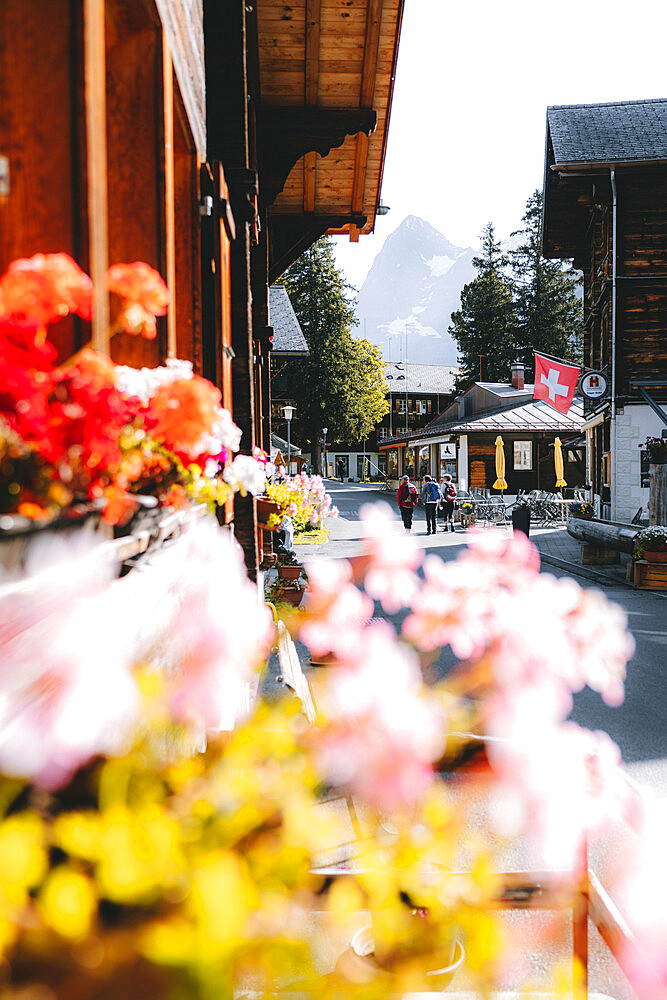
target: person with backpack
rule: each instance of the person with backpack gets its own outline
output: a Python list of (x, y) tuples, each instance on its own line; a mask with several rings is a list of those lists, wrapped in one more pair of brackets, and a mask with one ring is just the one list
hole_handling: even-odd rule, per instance
[(436, 534), (436, 516), (438, 505), (443, 499), (439, 484), (427, 473), (424, 477), (424, 483), (421, 493), (425, 508), (427, 525), (427, 535)]
[(418, 500), (418, 493), (416, 488), (410, 481), (408, 475), (404, 475), (401, 480), (397, 494), (397, 502), (406, 532), (410, 532), (412, 526), (413, 512)]
[(451, 475), (447, 474), (443, 478), (442, 486), (441, 490), (442, 494), (442, 500), (441, 509), (443, 513), (445, 523), (444, 530), (455, 531), (453, 518), (454, 510), (454, 503), (456, 499), (456, 488), (453, 483)]

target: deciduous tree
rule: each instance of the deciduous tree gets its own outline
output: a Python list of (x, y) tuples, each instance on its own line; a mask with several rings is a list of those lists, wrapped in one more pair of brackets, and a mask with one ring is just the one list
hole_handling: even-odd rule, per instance
[(354, 441), (364, 439), (388, 410), (386, 395), (388, 391), (383, 362), (379, 351), (367, 341), (353, 339), (351, 330), (356, 321), (350, 295), (354, 290), (345, 281), (335, 264), (331, 242), (327, 237), (317, 241), (289, 268), (280, 281), (286, 288), (309, 347), (309, 355), (304, 359), (287, 359), (280, 367), (274, 366), (273, 394), (294, 399), (297, 411), (293, 428), (296, 439), (305, 445), (310, 445), (315, 469), (320, 469), (320, 439), (324, 425), (328, 428), (328, 440)]

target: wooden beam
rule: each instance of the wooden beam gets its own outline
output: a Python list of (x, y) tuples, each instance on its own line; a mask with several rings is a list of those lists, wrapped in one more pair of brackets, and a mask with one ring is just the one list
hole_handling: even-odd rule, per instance
[(173, 66), (167, 34), (163, 29), (162, 36), (163, 90), (163, 116), (164, 144), (163, 148), (165, 197), (164, 209), (165, 217), (165, 276), (171, 299), (170, 307), (167, 314), (167, 357), (172, 358), (177, 356), (176, 301), (175, 200), (174, 173), (174, 130), (173, 111), (174, 105), (173, 82)]
[(361, 230), (368, 220), (363, 216), (352, 217), (348, 215), (337, 216), (313, 214), (309, 216), (299, 215), (271, 215), (268, 221), (270, 233), (269, 254), (269, 283), (271, 284), (313, 243), (328, 231), (338, 229), (351, 224)]
[(368, 0), (367, 16), (360, 96), (360, 107), (373, 107), (373, 102), (377, 68), (381, 20), (382, 16), (383, 0)]
[(304, 179), (303, 206), (304, 212), (311, 213), (315, 211), (317, 160), (317, 152), (308, 152), (304, 158)]
[(107, 179), (106, 90), (105, 31), (105, 0), (84, 0), (84, 58), (87, 180), (89, 235), (89, 268), (96, 294), (96, 302), (92, 324), (92, 348), (109, 354), (109, 303), (105, 280), (108, 263), (108, 202)]
[(355, 158), (351, 205), (351, 209), (353, 213), (357, 214), (362, 212), (365, 189), (366, 175), (369, 146), (369, 138), (362, 133), (356, 136), (356, 143)]
[[(319, 85), (320, 39), (320, 26), (321, 0), (306, 0), (305, 47), (305, 104), (312, 107), (317, 106)], [(315, 212), (316, 190), (317, 154), (313, 152), (307, 152), (304, 161), (303, 186), (303, 206), (304, 212)]]
[[(373, 103), (378, 60), (378, 56), (383, 0), (368, 0), (368, 3), (360, 93), (360, 107), (372, 107)], [(365, 191), (369, 144), (367, 135), (357, 135), (351, 205), (352, 213), (362, 212)]]
[(321, 0), (307, 0), (306, 5), (305, 59), (305, 103), (310, 106), (316, 106), (318, 98), (319, 74), (320, 42), (320, 16)]
[(352, 108), (332, 108), (288, 106), (260, 106), (257, 110), (257, 122), (260, 176), (260, 198), (264, 207), (271, 205), (282, 190), (292, 169), (299, 159), (309, 152), (317, 152), (324, 157), (334, 148), (342, 145), (347, 136), (362, 132), (369, 134), (375, 130), (377, 123), (377, 114), (372, 109)]

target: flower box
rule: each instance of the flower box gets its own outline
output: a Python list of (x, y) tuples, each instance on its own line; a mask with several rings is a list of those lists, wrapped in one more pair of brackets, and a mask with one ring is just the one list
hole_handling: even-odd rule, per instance
[(293, 565), (282, 565), (278, 565), (278, 575), (280, 579), (291, 581), (298, 580), (301, 574), (302, 568), (301, 564)]
[(256, 499), (258, 524), (264, 530), (276, 531), (279, 524), (271, 525), (268, 524), (271, 515), (279, 515), (282, 509), (280, 504), (268, 497), (262, 496), (258, 496)]

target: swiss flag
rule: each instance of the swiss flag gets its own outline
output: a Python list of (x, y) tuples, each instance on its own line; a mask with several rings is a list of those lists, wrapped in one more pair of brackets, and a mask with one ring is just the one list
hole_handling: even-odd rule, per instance
[(561, 362), (557, 362), (535, 353), (535, 367), (534, 390), (533, 398), (542, 400), (563, 414), (568, 412), (574, 396), (581, 368)]

